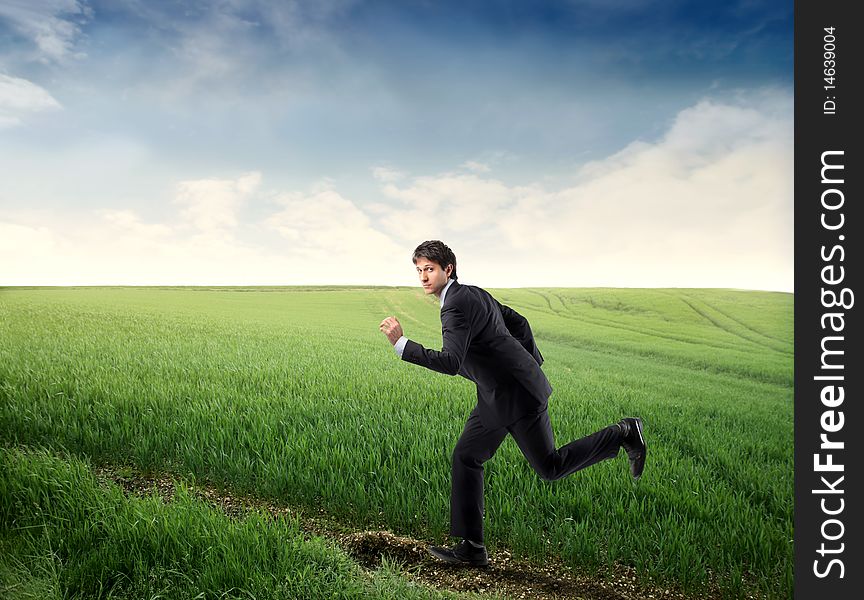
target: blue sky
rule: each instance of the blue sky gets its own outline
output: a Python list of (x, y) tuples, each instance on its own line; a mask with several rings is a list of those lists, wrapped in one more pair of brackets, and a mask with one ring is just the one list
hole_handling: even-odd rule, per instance
[(410, 251), (424, 239), (443, 238), (459, 256), (461, 279), (483, 285), (686, 286), (792, 290), (792, 3), (598, 0), (546, 2), (172, 1), (0, 0), (0, 284), (280, 284), (355, 283), (413, 285)]

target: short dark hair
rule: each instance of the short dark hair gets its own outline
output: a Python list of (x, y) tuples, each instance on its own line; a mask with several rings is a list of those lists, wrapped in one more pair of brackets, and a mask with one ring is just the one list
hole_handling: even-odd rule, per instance
[(448, 265), (453, 265), (453, 270), (449, 278), (456, 280), (458, 279), (456, 268), (456, 257), (452, 250), (442, 242), (438, 240), (424, 241), (415, 249), (411, 260), (416, 264), (417, 260), (421, 258), (425, 258), (438, 264), (444, 271)]

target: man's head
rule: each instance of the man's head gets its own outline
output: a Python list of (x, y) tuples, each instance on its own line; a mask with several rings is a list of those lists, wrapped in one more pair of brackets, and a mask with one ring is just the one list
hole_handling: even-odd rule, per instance
[(456, 271), (456, 258), (452, 250), (442, 242), (437, 240), (423, 242), (415, 249), (412, 259), (417, 268), (421, 284), (427, 294), (434, 294), (439, 297), (449, 278), (458, 279)]

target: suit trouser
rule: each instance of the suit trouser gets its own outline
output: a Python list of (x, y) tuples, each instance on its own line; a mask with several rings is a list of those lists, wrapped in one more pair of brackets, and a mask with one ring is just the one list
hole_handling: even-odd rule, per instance
[(465, 538), (483, 544), (483, 464), (493, 456), (508, 433), (512, 436), (531, 466), (542, 479), (551, 481), (559, 479), (588, 466), (617, 455), (620, 447), (621, 434), (618, 425), (612, 425), (588, 436), (575, 440), (557, 450), (547, 410), (525, 417), (506, 427), (490, 429), (483, 426), (475, 408), (469, 417), (453, 452), (451, 488), (451, 535)]

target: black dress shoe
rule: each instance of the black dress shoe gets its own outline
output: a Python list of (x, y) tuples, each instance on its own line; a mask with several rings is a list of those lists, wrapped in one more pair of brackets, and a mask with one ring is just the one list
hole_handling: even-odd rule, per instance
[(428, 549), (431, 554), (438, 559), (449, 564), (457, 565), (476, 566), (488, 566), (488, 556), (485, 546), (477, 548), (466, 539), (451, 548), (431, 546)]
[(643, 472), (647, 449), (643, 434), (642, 419), (638, 418), (626, 418), (621, 420), (618, 424), (622, 431), (622, 436), (621, 445), (625, 450), (629, 459), (631, 475), (634, 479), (638, 480)]

